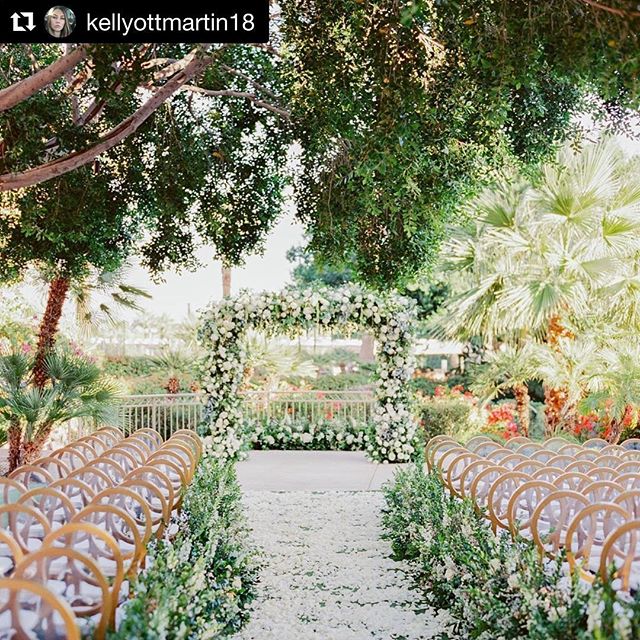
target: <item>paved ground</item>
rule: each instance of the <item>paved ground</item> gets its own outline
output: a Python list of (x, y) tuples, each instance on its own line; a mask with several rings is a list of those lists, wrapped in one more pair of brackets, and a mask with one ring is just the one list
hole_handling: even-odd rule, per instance
[(286, 491), (379, 491), (383, 484), (392, 479), (395, 471), (405, 465), (376, 464), (369, 462), (363, 452), (309, 451), (251, 451), (247, 460), (237, 464), (238, 477), (243, 490)]
[[(419, 595), (409, 588), (403, 565), (390, 559), (390, 545), (380, 538), (380, 514), (384, 500), (381, 492), (301, 491), (297, 487), (295, 491), (245, 491), (243, 498), (254, 542), (262, 551), (262, 569), (258, 595), (248, 626), (233, 640), (424, 640), (432, 637), (439, 629), (438, 619), (420, 600)], [(307, 482), (318, 482), (317, 457), (312, 455)], [(351, 481), (356, 482), (361, 466), (355, 458), (350, 466), (344, 459), (344, 466), (356, 470)], [(303, 470), (298, 477), (302, 481), (307, 474)], [(285, 482), (292, 482), (294, 477), (291, 473)]]

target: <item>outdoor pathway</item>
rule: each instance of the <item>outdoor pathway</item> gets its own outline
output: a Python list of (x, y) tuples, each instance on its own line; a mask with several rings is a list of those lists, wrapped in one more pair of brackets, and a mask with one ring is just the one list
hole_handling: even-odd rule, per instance
[[(239, 475), (244, 488), (244, 502), (255, 545), (262, 549), (262, 569), (258, 595), (249, 625), (233, 640), (415, 640), (431, 638), (439, 627), (433, 615), (420, 601), (417, 593), (410, 590), (401, 564), (391, 560), (389, 543), (381, 539), (381, 511), (384, 501), (380, 491), (298, 490), (293, 475), (285, 482), (290, 490), (259, 490), (248, 480), (251, 461), (238, 464)], [(306, 454), (306, 464), (297, 474), (301, 484), (316, 484), (322, 457), (310, 452)], [(360, 460), (352, 457), (352, 474), (345, 473), (342, 481), (347, 484), (353, 483), (359, 474), (372, 478), (375, 465), (369, 465), (365, 474)], [(263, 475), (263, 484), (269, 485), (274, 479)], [(288, 454), (301, 452), (263, 452)], [(334, 476), (329, 484), (337, 484)]]
[(395, 471), (406, 465), (374, 464), (368, 460), (363, 452), (335, 451), (275, 451), (250, 451), (248, 460), (242, 462), (237, 465), (238, 478), (243, 489), (248, 490), (293, 491), (333, 490), (354, 491), (378, 490), (388, 481), (392, 480)]

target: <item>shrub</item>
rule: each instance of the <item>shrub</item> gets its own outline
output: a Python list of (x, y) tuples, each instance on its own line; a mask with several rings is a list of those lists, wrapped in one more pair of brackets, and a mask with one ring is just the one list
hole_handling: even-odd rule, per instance
[(433, 396), (435, 392), (435, 389), (442, 384), (438, 382), (425, 377), (415, 377), (409, 381), (409, 385), (412, 391), (413, 391), (424, 396)]
[[(478, 417), (474, 399), (467, 396), (446, 394), (448, 395), (435, 395), (429, 398), (422, 398), (418, 400), (418, 412), (426, 441), (435, 436), (442, 434), (454, 436), (460, 436), (477, 428)], [(443, 388), (439, 386), (436, 391)]]
[[(327, 391), (347, 390), (350, 389), (364, 387), (372, 384), (372, 374), (368, 371), (357, 371), (359, 372), (342, 373), (335, 375), (320, 375), (315, 378), (306, 378), (304, 381), (306, 387), (311, 389)], [(301, 379), (295, 379), (296, 382), (301, 383)]]
[(241, 512), (240, 491), (232, 465), (224, 465), (211, 458), (201, 460), (193, 481), (187, 490), (179, 523), (180, 529), (173, 542), (163, 540), (150, 544), (147, 563), (148, 569), (139, 575), (133, 586), (133, 597), (125, 604), (123, 621), (111, 638), (118, 640), (172, 640), (198, 638), (222, 638), (239, 630), (248, 619), (248, 606), (254, 597), (257, 573), (252, 554), (247, 548), (245, 526)]
[(293, 420), (285, 418), (283, 419), (264, 418), (260, 420), (247, 421), (246, 429), (253, 448), (260, 449), (347, 450), (353, 451), (365, 449), (369, 437), (368, 434), (370, 427), (366, 422), (359, 422), (351, 420), (321, 420), (299, 419)]

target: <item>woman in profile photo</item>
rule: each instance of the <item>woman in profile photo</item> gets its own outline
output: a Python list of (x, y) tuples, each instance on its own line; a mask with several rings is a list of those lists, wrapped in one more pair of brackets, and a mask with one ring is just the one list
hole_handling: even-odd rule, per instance
[(50, 35), (57, 38), (62, 38), (68, 36), (72, 32), (74, 27), (75, 17), (69, 9), (63, 6), (54, 6), (49, 10), (45, 16), (45, 27)]

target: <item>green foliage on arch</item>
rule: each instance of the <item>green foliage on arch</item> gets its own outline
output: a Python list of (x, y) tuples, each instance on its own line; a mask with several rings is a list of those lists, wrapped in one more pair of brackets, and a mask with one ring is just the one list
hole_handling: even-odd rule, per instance
[(323, 329), (360, 327), (373, 334), (378, 344), (375, 394), (377, 402), (367, 449), (368, 455), (375, 461), (404, 462), (410, 460), (415, 450), (416, 423), (410, 411), (411, 393), (408, 384), (414, 368), (412, 350), (416, 313), (414, 301), (394, 293), (374, 294), (355, 286), (309, 291), (286, 290), (282, 292), (267, 292), (255, 295), (247, 292), (211, 305), (204, 311), (199, 332), (199, 340), (208, 353), (202, 364), (203, 387), (207, 395), (207, 405), (201, 431), (210, 455), (238, 460), (243, 445), (241, 433), (242, 416), (240, 391), (247, 357), (243, 337), (248, 329), (291, 335), (317, 326)]

